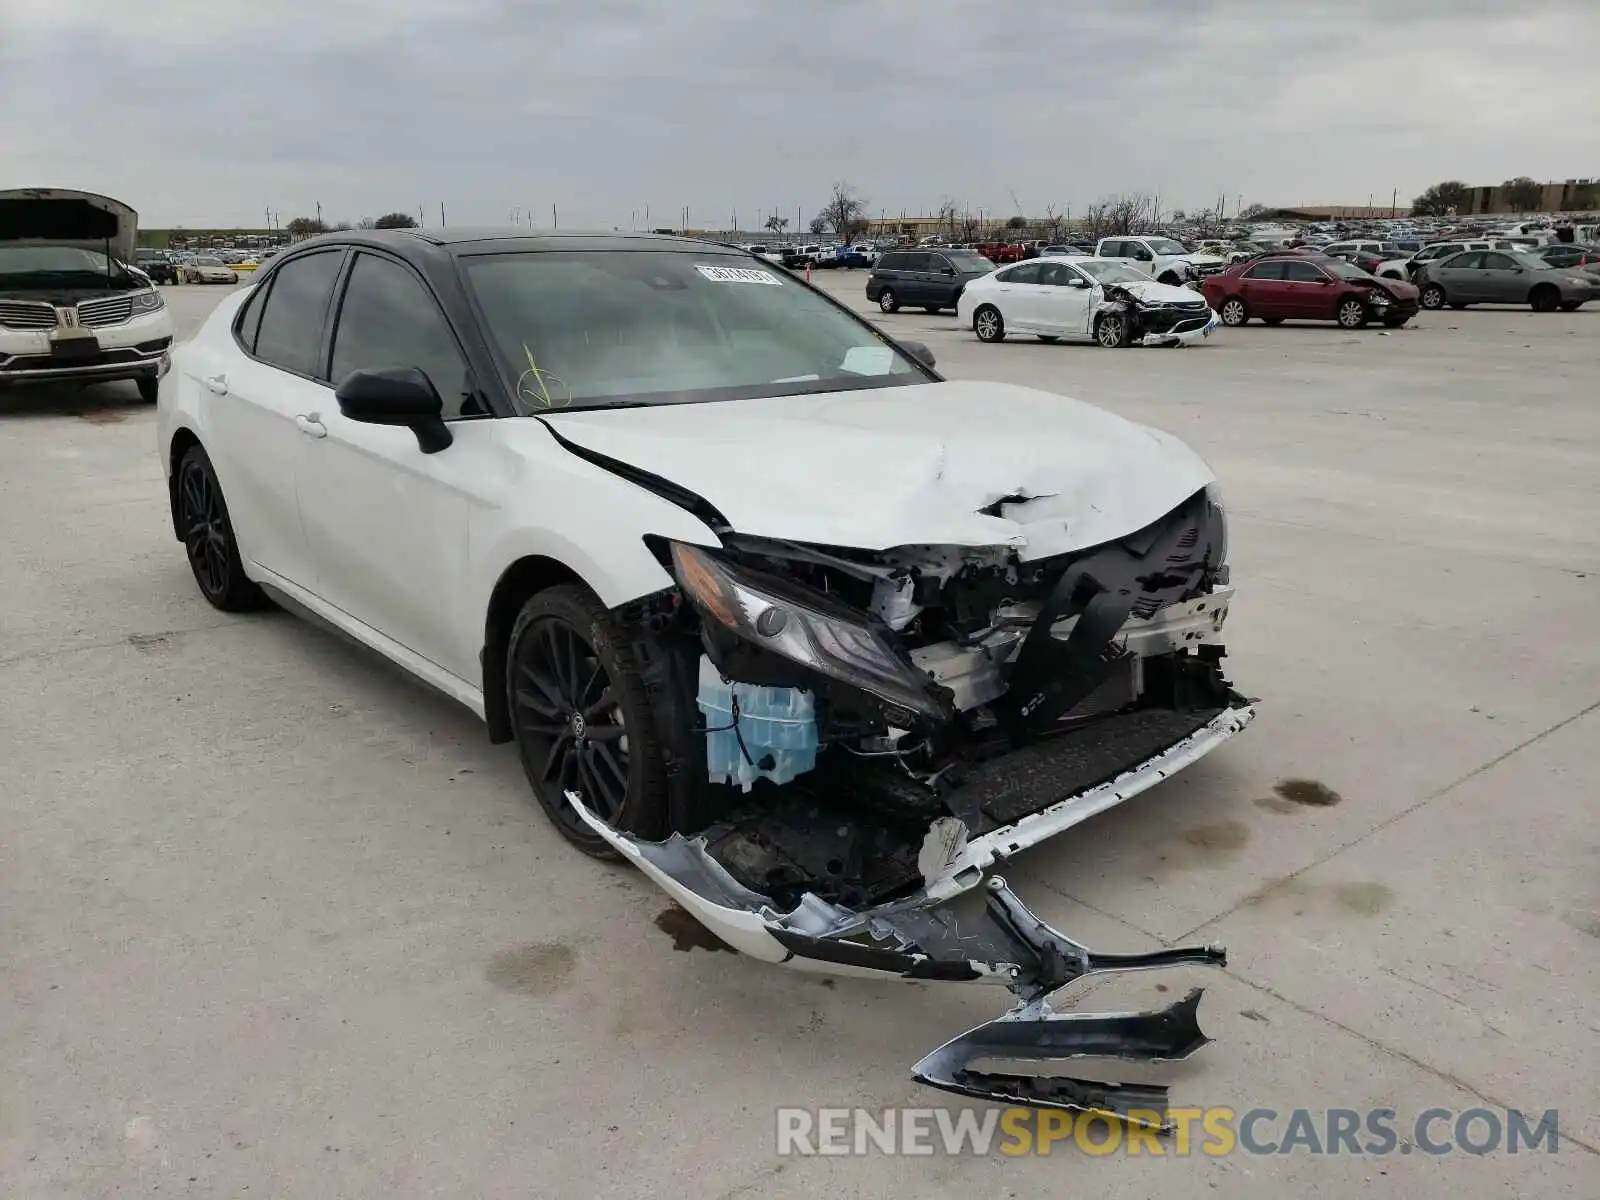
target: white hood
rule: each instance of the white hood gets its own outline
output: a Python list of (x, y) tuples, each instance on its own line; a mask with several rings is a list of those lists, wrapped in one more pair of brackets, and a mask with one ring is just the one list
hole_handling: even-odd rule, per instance
[[(715, 506), (739, 533), (875, 551), (903, 545), (1011, 545), (1023, 559), (1049, 556), (1110, 541), (1147, 526), (1214, 479), (1205, 462), (1177, 439), (1076, 400), (1023, 387), (981, 382), (942, 383), (727, 402), (540, 414), (563, 439), (688, 488)], [(1037, 497), (1027, 502), (1003, 504), (996, 517), (978, 511), (1010, 496)]]
[(1228, 259), (1219, 255), (1203, 253), (1191, 253), (1180, 256), (1183, 261), (1195, 266), (1210, 265), (1227, 265)]
[(1130, 293), (1139, 300), (1148, 303), (1193, 303), (1202, 299), (1202, 295), (1193, 288), (1164, 284), (1152, 280), (1112, 285)]
[(133, 260), (137, 231), (137, 213), (128, 205), (108, 197), (75, 190), (44, 188), (24, 188), (0, 191), (0, 244), (24, 244), (72, 246), (104, 252), (109, 247), (110, 256), (124, 263)]

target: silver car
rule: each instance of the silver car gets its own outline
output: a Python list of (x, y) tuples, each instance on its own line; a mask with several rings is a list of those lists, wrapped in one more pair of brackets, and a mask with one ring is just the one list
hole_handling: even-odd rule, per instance
[(1596, 280), (1582, 271), (1552, 267), (1542, 259), (1528, 252), (1471, 250), (1423, 264), (1416, 281), (1421, 290), (1420, 303), (1425, 309), (1460, 308), (1476, 303), (1527, 304), (1536, 312), (1573, 311), (1600, 293)]

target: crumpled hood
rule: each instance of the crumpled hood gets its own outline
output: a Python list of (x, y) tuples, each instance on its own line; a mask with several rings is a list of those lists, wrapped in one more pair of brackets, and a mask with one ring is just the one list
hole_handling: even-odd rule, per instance
[(1212, 265), (1226, 265), (1229, 260), (1221, 255), (1203, 253), (1188, 253), (1177, 257), (1183, 261), (1195, 266)]
[(125, 263), (133, 259), (137, 232), (137, 213), (123, 202), (100, 195), (67, 189), (23, 188), (0, 191), (0, 244), (63, 245), (104, 252), (109, 244), (110, 256)]
[[(716, 507), (739, 533), (872, 551), (917, 544), (1010, 545), (1026, 560), (1113, 541), (1158, 519), (1215, 478), (1203, 460), (1176, 438), (1065, 397), (1005, 383), (953, 382), (726, 402), (540, 414), (561, 439), (685, 487)], [(998, 503), (997, 516), (978, 511)]]
[(1131, 294), (1139, 301), (1152, 304), (1171, 303), (1179, 303), (1190, 304), (1203, 301), (1202, 295), (1193, 288), (1164, 284), (1152, 280), (1131, 283), (1112, 285)]

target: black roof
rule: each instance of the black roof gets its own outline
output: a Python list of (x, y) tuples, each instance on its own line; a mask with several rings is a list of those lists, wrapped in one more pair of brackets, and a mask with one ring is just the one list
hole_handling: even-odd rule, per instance
[(321, 234), (293, 245), (294, 251), (310, 245), (334, 244), (372, 245), (386, 247), (401, 253), (420, 244), (461, 250), (469, 247), (475, 251), (534, 251), (628, 249), (653, 249), (667, 251), (698, 252), (740, 248), (680, 236), (635, 232), (569, 230), (533, 230), (508, 226), (498, 227), (427, 229), (342, 230)]

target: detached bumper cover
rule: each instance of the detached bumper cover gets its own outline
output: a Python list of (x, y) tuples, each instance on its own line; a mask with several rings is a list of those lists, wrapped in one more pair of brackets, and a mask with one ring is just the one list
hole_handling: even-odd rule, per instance
[[(970, 841), (937, 821), (929, 836), (924, 886), (912, 896), (858, 912), (807, 894), (789, 913), (736, 880), (707, 851), (704, 838), (675, 835), (663, 842), (645, 842), (610, 828), (588, 811), (574, 792), (566, 797), (589, 826), (725, 943), (752, 957), (810, 973), (1003, 985), (1017, 998), (1011, 1011), (944, 1044), (912, 1068), (914, 1077), (930, 1086), (983, 1099), (1045, 1107), (1104, 1110), (1161, 1129), (1141, 1111), (1164, 1109), (1166, 1088), (1153, 1085), (1115, 1085), (1051, 1075), (1012, 1075), (972, 1069), (974, 1060), (991, 1058), (1040, 1062), (1085, 1057), (1156, 1063), (1186, 1058), (1207, 1043), (1197, 1024), (1198, 990), (1158, 1012), (1101, 1014), (1056, 1013), (1049, 1007), (1050, 994), (1087, 975), (1192, 965), (1225, 966), (1225, 950), (1211, 946), (1170, 948), (1144, 954), (1100, 955), (1032, 914), (1000, 876), (983, 877), (990, 866), (1137, 794), (1200, 758), (1250, 723), (1252, 707), (1227, 709), (1204, 726), (1116, 778)], [(948, 902), (983, 882), (982, 919), (954, 913)]]

